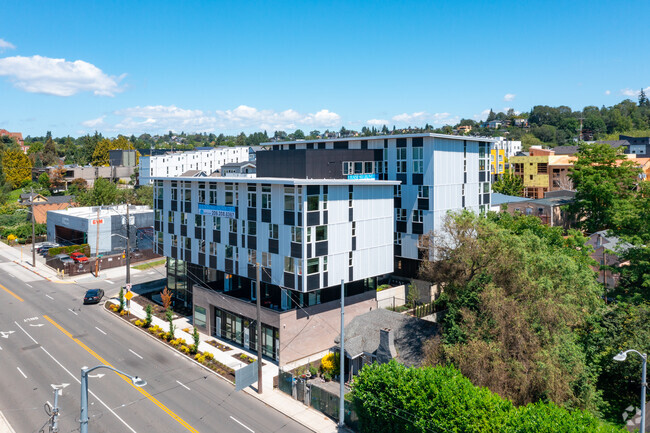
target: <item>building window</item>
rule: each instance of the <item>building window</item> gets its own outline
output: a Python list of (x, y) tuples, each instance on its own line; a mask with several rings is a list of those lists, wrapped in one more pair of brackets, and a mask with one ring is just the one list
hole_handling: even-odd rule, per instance
[[(353, 190), (351, 189), (349, 191), (348, 197), (349, 199), (349, 208), (352, 208), (353, 206)], [(353, 187), (349, 187), (351, 188), (352, 188)]]
[(164, 240), (164, 236), (163, 232), (157, 232), (157, 243), (160, 245), (162, 245)]
[(262, 266), (267, 268), (271, 268), (272, 266), (272, 254), (267, 252), (263, 252), (262, 255)]
[(396, 149), (397, 153), (396, 160), (397, 166), (397, 170), (396, 168), (397, 173), (406, 173), (407, 171), (407, 149), (405, 148), (398, 148)]
[(291, 228), (291, 238), (292, 242), (298, 243), (302, 243), (302, 228), (293, 226)]
[(257, 205), (257, 193), (255, 192), (250, 192), (249, 190), (248, 195), (248, 207), (251, 208), (255, 208)]
[(486, 143), (482, 142), (480, 143), (479, 144), (479, 158), (485, 158), (486, 156)]
[(248, 249), (248, 263), (254, 265), (257, 263), (256, 256), (256, 250), (250, 249)]
[(256, 236), (257, 232), (256, 231), (256, 222), (254, 221), (248, 221), (248, 235), (251, 236)]
[(205, 240), (201, 240), (203, 239), (199, 240), (199, 252), (201, 253), (205, 253), (205, 244), (206, 244)]
[(225, 258), (228, 259), (233, 259), (233, 247), (230, 245), (226, 245), (225, 248)]
[(213, 222), (214, 230), (221, 230), (221, 217), (213, 216)]
[(422, 223), (423, 221), (423, 210), (415, 209), (417, 210), (413, 210), (413, 222), (416, 223)]
[(394, 197), (401, 197), (401, 184), (397, 184), (399, 185), (394, 185)]
[(214, 205), (218, 204), (217, 203), (217, 196), (216, 185), (210, 185), (209, 198), (209, 204)]
[(479, 171), (483, 171), (486, 170), (486, 160), (484, 159), (480, 159), (479, 162)]
[(483, 182), (483, 193), (489, 193), (490, 191), (490, 186), (489, 182), (485, 182), (484, 184)]
[(284, 210), (287, 211), (294, 211), (295, 209), (295, 203), (294, 188), (292, 187), (285, 187), (284, 190)]
[(209, 251), (210, 255), (216, 256), (217, 254), (217, 243), (215, 242), (210, 242), (209, 247)]
[(397, 245), (402, 245), (402, 233), (396, 232), (394, 234), (394, 244)]
[(294, 273), (295, 271), (293, 258), (289, 257), (285, 257), (284, 260), (284, 271), (288, 273)]
[(171, 236), (171, 244), (173, 248), (176, 248), (178, 244), (178, 240), (177, 235), (173, 234)]
[(204, 225), (204, 220), (205, 216), (204, 215), (196, 214), (195, 217), (195, 226), (198, 227), (203, 227)]
[(349, 253), (348, 263), (349, 267), (353, 266), (353, 254), (351, 250)]
[(319, 259), (317, 258), (311, 258), (313, 259), (308, 259), (307, 264), (307, 273), (308, 275), (313, 274), (315, 274), (319, 272)]
[(162, 215), (162, 211), (158, 209), (156, 209), (155, 212), (155, 221), (159, 222), (160, 220), (161, 222)]
[(269, 224), (269, 239), (273, 239), (277, 240), (278, 239), (279, 229), (277, 224)]
[(172, 201), (177, 201), (178, 199), (178, 190), (176, 188), (172, 188), (171, 193), (171, 197)]
[(188, 216), (187, 214), (182, 212), (181, 215), (181, 224), (183, 225), (187, 225), (188, 220)]
[(352, 224), (352, 237), (355, 237), (356, 235), (356, 222), (353, 221)]
[(262, 209), (271, 209), (271, 187), (269, 186), (263, 186), (262, 189)]
[(203, 204), (205, 204), (206, 193), (203, 185), (199, 187), (198, 194), (198, 203)]
[(325, 256), (321, 259), (323, 259), (323, 272), (327, 272), (328, 268), (328, 260), (327, 256)]
[(407, 210), (405, 209), (397, 208), (396, 210), (395, 208), (396, 216), (396, 220), (402, 222), (408, 221), (407, 220)]
[(307, 227), (307, 236), (306, 241), (307, 243), (311, 243), (312, 239), (312, 227)]
[(231, 185), (226, 185), (225, 200), (225, 205), (228, 206), (233, 206), (234, 203), (233, 198), (233, 186)]
[(196, 326), (201, 327), (205, 327), (206, 325), (206, 309), (202, 307), (195, 305), (194, 308), (194, 317), (193, 324)]
[(317, 242), (322, 241), (326, 241), (327, 239), (327, 226), (317, 226), (315, 232), (316, 230), (316, 240)]
[(418, 198), (429, 198), (429, 186), (425, 186), (419, 185), (418, 188)]
[(185, 237), (183, 238), (184, 242), (184, 248), (186, 249), (190, 249), (192, 248), (191, 241), (192, 239), (188, 237)]
[(233, 219), (229, 219), (229, 228), (231, 233), (237, 233), (237, 220)]
[(419, 173), (419, 174), (423, 173), (423, 147), (415, 147), (412, 149), (413, 155), (413, 173)]
[(327, 194), (323, 194), (322, 206), (323, 210), (327, 210), (328, 195)]
[(319, 210), (319, 196), (317, 195), (311, 195), (307, 197), (307, 203), (308, 205), (307, 210), (310, 211), (315, 211)]
[(157, 182), (156, 193), (157, 199), (162, 200), (163, 198), (163, 191), (164, 191), (159, 182)]

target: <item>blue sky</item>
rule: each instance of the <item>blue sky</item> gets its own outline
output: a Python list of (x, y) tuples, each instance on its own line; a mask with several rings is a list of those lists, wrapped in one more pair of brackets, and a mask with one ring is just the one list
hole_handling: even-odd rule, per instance
[(3, 2), (0, 32), (0, 128), (38, 137), (50, 129), (55, 136), (79, 135), (97, 130), (109, 136), (173, 131), (231, 133), (282, 129), (325, 130), (386, 124), (399, 126), (455, 123), (461, 118), (485, 118), (486, 109), (528, 111), (534, 105), (568, 105), (577, 110), (587, 105), (612, 105), (650, 86), (649, 1), (542, 1), (532, 2), (478, 1), (283, 1), (253, 2), (235, 1), (25, 1)]

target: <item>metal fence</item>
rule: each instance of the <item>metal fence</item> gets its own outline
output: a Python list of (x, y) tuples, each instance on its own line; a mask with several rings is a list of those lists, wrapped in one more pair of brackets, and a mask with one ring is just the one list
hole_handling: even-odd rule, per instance
[[(112, 255), (98, 258), (92, 258), (86, 262), (80, 263), (64, 263), (60, 260), (56, 258), (46, 258), (46, 264), (58, 271), (63, 271), (65, 275), (73, 276), (92, 272), (94, 273), (96, 269), (96, 261), (99, 260), (99, 272), (103, 269), (114, 268), (126, 265), (126, 259), (123, 253)], [(137, 254), (132, 253), (131, 260), (131, 264), (138, 262), (159, 257), (152, 249), (138, 251)]]
[[(316, 384), (303, 379), (294, 377), (291, 373), (280, 370), (278, 381), (278, 388), (283, 392), (302, 403), (315, 409), (337, 421), (339, 418), (339, 395), (320, 387)], [(353, 431), (360, 431), (359, 420), (352, 402), (346, 400), (344, 403), (345, 412), (344, 417), (345, 425)]]

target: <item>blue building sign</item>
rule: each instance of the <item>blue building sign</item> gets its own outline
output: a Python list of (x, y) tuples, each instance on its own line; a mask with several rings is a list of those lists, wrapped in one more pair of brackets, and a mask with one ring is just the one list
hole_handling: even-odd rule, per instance
[(199, 214), (204, 215), (223, 217), (234, 219), (236, 216), (235, 207), (229, 206), (219, 206), (215, 205), (199, 204)]
[(376, 174), (356, 174), (354, 175), (347, 175), (347, 179), (350, 180), (377, 180), (378, 178)]

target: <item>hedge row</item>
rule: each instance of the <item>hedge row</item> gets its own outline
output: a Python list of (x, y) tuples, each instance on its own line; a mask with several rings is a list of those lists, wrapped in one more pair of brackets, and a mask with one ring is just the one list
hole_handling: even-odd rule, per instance
[(83, 244), (79, 245), (75, 245), (56, 247), (49, 249), (48, 254), (51, 258), (58, 254), (71, 254), (75, 252), (80, 252), (84, 254), (88, 257), (90, 257), (90, 248), (89, 244)]
[(588, 412), (579, 410), (568, 410), (551, 403), (538, 403), (516, 408), (511, 402), (484, 388), (475, 386), (455, 368), (439, 366), (434, 367), (410, 368), (393, 361), (384, 365), (373, 364), (364, 367), (353, 382), (353, 400), (363, 432), (384, 433), (425, 433), (430, 432), (501, 433), (621, 433), (627, 430), (603, 422)]

